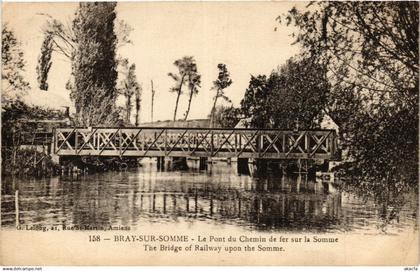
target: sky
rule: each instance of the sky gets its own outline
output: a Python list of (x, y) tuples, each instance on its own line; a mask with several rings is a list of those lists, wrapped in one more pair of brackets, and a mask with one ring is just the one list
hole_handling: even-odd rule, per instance
[[(149, 122), (151, 118), (151, 92), (150, 81), (153, 80), (155, 92), (154, 121), (172, 119), (175, 105), (176, 94), (168, 92), (175, 82), (166, 74), (177, 71), (173, 61), (184, 56), (192, 56), (196, 59), (198, 70), (202, 76), (202, 83), (198, 95), (193, 98), (189, 119), (206, 118), (212, 107), (215, 91), (211, 90), (212, 83), (218, 76), (217, 63), (226, 64), (234, 83), (224, 91), (237, 107), (248, 85), (251, 75), (268, 74), (278, 66), (284, 64), (287, 59), (297, 54), (299, 50), (298, 45), (292, 45), (293, 39), (290, 35), (294, 29), (277, 23), (276, 17), (285, 13), (294, 6), (304, 6), (305, 2), (136, 2), (120, 2), (117, 6), (117, 20), (123, 20), (133, 28), (130, 37), (133, 43), (119, 48), (117, 54), (128, 58), (130, 62), (136, 64), (137, 78), (142, 85), (141, 122)], [(2, 23), (6, 22), (15, 33), (17, 38), (22, 44), (26, 66), (25, 77), (31, 85), (31, 89), (25, 98), (28, 103), (56, 108), (73, 105), (65, 88), (65, 84), (70, 76), (71, 63), (61, 55), (54, 54), (48, 81), (50, 90), (44, 91), (39, 89), (36, 78), (36, 67), (43, 38), (42, 31), (47, 18), (41, 13), (46, 13), (61, 21), (71, 22), (78, 3), (3, 3)], [(187, 107), (188, 97), (187, 93), (181, 97), (177, 118), (182, 118)], [(119, 103), (124, 103), (120, 98)]]

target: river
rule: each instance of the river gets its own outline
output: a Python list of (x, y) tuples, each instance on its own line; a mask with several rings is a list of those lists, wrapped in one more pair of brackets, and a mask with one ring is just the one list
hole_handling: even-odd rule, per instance
[(398, 207), (374, 202), (370, 199), (363, 199), (355, 194), (345, 191), (340, 184), (309, 180), (303, 175), (282, 176), (277, 173), (270, 173), (264, 178), (260, 178), (237, 174), (236, 164), (217, 161), (206, 171), (198, 170), (198, 161), (188, 161), (190, 169), (185, 171), (157, 170), (156, 159), (144, 159), (137, 170), (118, 172), (110, 172), (76, 176), (62, 176), (39, 179), (21, 178), (5, 178), (2, 182), (1, 224), (3, 229), (14, 229), (17, 224), (21, 226), (57, 226), (89, 228), (118, 227), (128, 227), (134, 230), (140, 230), (144, 227), (164, 225), (189, 228), (212, 227), (222, 230), (227, 226), (234, 229), (267, 232), (353, 232), (365, 234), (395, 234), (408, 229), (417, 230), (418, 200), (415, 193), (404, 195), (404, 202)]

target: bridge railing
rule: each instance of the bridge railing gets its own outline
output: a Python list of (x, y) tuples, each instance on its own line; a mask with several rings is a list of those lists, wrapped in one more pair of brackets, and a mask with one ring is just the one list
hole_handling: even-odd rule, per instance
[(304, 131), (241, 129), (179, 128), (106, 128), (95, 127), (91, 128), (57, 128), (54, 133), (54, 150), (56, 154), (63, 156), (130, 156), (143, 157), (147, 156), (194, 157), (228, 157), (274, 159), (324, 159), (333, 160), (337, 153), (337, 137), (334, 130), (310, 130)]

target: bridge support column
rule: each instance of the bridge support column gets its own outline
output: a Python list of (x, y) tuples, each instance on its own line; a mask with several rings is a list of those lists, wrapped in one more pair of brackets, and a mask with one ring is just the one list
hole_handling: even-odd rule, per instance
[(323, 164), (320, 166), (320, 171), (323, 172), (328, 172), (329, 170), (329, 162), (328, 160), (324, 160)]
[(298, 173), (301, 174), (307, 174), (308, 168), (308, 162), (307, 160), (299, 159), (297, 161)]
[(313, 181), (315, 181), (316, 177), (316, 172), (317, 170), (315, 165), (313, 164), (309, 166), (308, 167), (308, 172), (307, 177), (308, 175), (308, 180)]
[(256, 176), (265, 175), (266, 175), (268, 169), (268, 165), (267, 160), (263, 159), (256, 159), (255, 162), (256, 171), (255, 169), (254, 172), (255, 173), (258, 175)]
[(286, 164), (285, 160), (282, 160), (280, 163), (280, 169), (282, 173), (282, 176), (286, 176), (287, 174), (287, 162)]
[(208, 158), (206, 157), (200, 157), (199, 160), (199, 170), (206, 170), (207, 168), (207, 164)]
[(207, 169), (211, 174), (213, 167), (213, 159), (212, 157), (208, 157), (207, 160)]
[(56, 164), (59, 164), (60, 163), (59, 159), (60, 160), (58, 155), (54, 152), (55, 150), (55, 138), (53, 135), (52, 140), (52, 141), (50, 145), (48, 145), (48, 152), (51, 157), (52, 162)]
[(165, 157), (157, 157), (157, 169), (160, 170), (164, 170), (165, 168)]
[(248, 165), (248, 158), (238, 158), (237, 161), (237, 170), (239, 175), (250, 175), (250, 171)]
[(172, 169), (175, 170), (184, 170), (188, 169), (187, 161), (186, 157), (172, 157)]

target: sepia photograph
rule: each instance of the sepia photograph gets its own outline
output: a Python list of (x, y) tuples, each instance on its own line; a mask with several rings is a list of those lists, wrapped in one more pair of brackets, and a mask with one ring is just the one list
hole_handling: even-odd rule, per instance
[(183, 2), (152, 1), (146, 2), (2, 2), (1, 125), (1, 203), (0, 266), (172, 265), (281, 266), (419, 266), (419, 1), (332, 2), (274, 1)]

